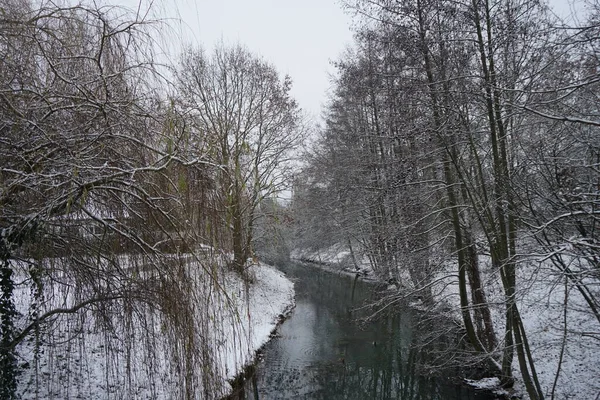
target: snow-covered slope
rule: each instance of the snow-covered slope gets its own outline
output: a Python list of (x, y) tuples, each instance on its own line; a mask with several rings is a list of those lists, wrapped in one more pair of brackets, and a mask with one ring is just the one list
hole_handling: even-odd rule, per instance
[[(564, 277), (557, 274), (547, 261), (538, 261), (531, 259), (520, 262), (517, 274), (517, 302), (530, 345), (541, 387), (547, 398), (562, 399), (598, 399), (600, 395), (600, 357), (600, 343), (597, 338), (600, 327), (580, 294), (572, 287), (565, 289)], [(498, 273), (492, 270), (489, 257), (480, 256), (480, 263), (488, 295), (488, 300), (497, 335), (504, 331), (503, 291)], [(459, 310), (458, 278), (455, 273), (456, 263), (447, 263), (448, 274), (440, 273), (439, 280), (434, 290), (437, 298), (452, 303), (452, 309), (456, 311), (455, 318), (460, 319)], [(516, 380), (515, 389), (526, 398), (526, 390), (520, 378), (519, 366), (515, 355), (513, 367)], [(475, 385), (479, 383), (469, 382)]]
[[(600, 327), (580, 293), (571, 284), (565, 289), (565, 278), (554, 269), (548, 260), (522, 257), (518, 263), (517, 278), (517, 302), (530, 344), (541, 386), (547, 398), (564, 399), (600, 399), (600, 357), (600, 342), (597, 338)], [(432, 290), (438, 305), (445, 302), (449, 307), (442, 307), (457, 320), (461, 320), (456, 260), (446, 260), (434, 278)], [(497, 336), (501, 335), (504, 329), (504, 295), (498, 271), (492, 271), (490, 256), (480, 255), (479, 261)], [(351, 265), (349, 254), (343, 245), (339, 244), (320, 250), (295, 250), (292, 254), (293, 258), (314, 262), (328, 268), (339, 269)], [(513, 366), (516, 380), (515, 388), (518, 394), (527, 397), (520, 375), (516, 355)], [(487, 378), (481, 381), (468, 381), (472, 386), (489, 388), (500, 381)], [(367, 270), (368, 263), (364, 261), (358, 266)], [(398, 294), (391, 292), (387, 294), (392, 298)], [(392, 285), (389, 289), (395, 291), (399, 288)], [(599, 290), (593, 284), (593, 290)]]
[[(192, 389), (194, 398), (219, 398), (232, 389), (228, 381), (242, 371), (244, 366), (253, 362), (256, 350), (266, 343), (284, 314), (288, 313), (294, 306), (294, 286), (282, 273), (265, 264), (250, 266), (249, 274), (254, 282), (247, 284), (236, 274), (221, 272), (220, 291), (200, 289), (196, 311), (206, 315), (194, 322), (196, 329), (189, 339), (195, 341), (196, 354), (186, 354), (186, 344), (173, 341), (172, 326), (152, 308), (138, 308), (135, 315), (113, 315), (108, 321), (98, 321), (90, 311), (60, 316), (49, 328), (41, 331), (39, 337), (39, 346), (34, 346), (34, 336), (17, 347), (22, 368), (18, 389), (23, 399), (182, 399)], [(24, 311), (30, 295), (27, 289), (16, 292), (18, 305)], [(182, 377), (181, 368), (188, 360), (194, 376)], [(110, 330), (103, 329), (106, 322), (113, 326)], [(210, 359), (211, 365), (201, 363), (203, 359)]]

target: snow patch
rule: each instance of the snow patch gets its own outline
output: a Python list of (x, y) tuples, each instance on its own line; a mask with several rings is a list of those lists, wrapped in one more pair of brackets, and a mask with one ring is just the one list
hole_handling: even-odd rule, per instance
[[(80, 398), (100, 400), (116, 398), (147, 399), (163, 399), (184, 397), (188, 381), (183, 380), (178, 366), (189, 356), (183, 347), (173, 350), (173, 343), (168, 333), (173, 327), (153, 309), (141, 307), (133, 317), (115, 314), (109, 323), (116, 324), (109, 333), (90, 311), (81, 310), (78, 314), (60, 315), (54, 322), (41, 332), (36, 346), (33, 334), (18, 346), (19, 362), (22, 368), (18, 390), (22, 399), (55, 398)], [(254, 264), (247, 270), (254, 283), (246, 284), (236, 273), (219, 271), (219, 292), (212, 286), (207, 292), (200, 282), (195, 287), (201, 292), (196, 310), (207, 315), (198, 321), (211, 326), (199, 332), (210, 332), (210, 337), (195, 337), (199, 344), (198, 349), (213, 360), (214, 366), (210, 369), (205, 365), (193, 365), (199, 376), (191, 384), (195, 393), (203, 398), (220, 398), (231, 390), (230, 381), (255, 359), (257, 350), (267, 342), (283, 316), (290, 312), (295, 303), (293, 283), (277, 270), (265, 264)], [(29, 288), (21, 286), (15, 293), (16, 307), (25, 315), (32, 300)], [(47, 294), (48, 299), (56, 295), (55, 307), (69, 301), (69, 296), (56, 292)], [(216, 372), (217, 376), (210, 379), (217, 385), (209, 388), (204, 387), (202, 377)], [(203, 268), (197, 268), (198, 274), (195, 279), (202, 280)], [(194, 360), (203, 359), (196, 353)]]
[[(557, 273), (548, 260), (526, 259), (522, 258), (518, 264), (517, 273), (517, 302), (531, 349), (540, 383), (545, 396), (560, 399), (594, 399), (600, 396), (600, 383), (597, 379), (600, 374), (600, 342), (598, 338), (599, 326), (580, 293), (570, 285), (565, 292), (565, 278)], [(498, 271), (493, 271), (490, 256), (480, 255), (479, 261), (488, 301), (497, 336), (501, 339), (504, 329), (504, 294)], [(438, 272), (433, 289), (435, 299), (449, 304), (448, 309), (454, 319), (461, 321), (460, 302), (456, 260), (445, 263), (444, 271)], [(526, 391), (522, 379), (516, 355), (512, 369), (515, 379), (515, 390), (525, 396)], [(559, 365), (561, 349), (563, 353), (563, 358)], [(592, 290), (598, 291), (597, 286), (592, 286)], [(555, 386), (556, 373), (560, 369), (558, 376)], [(567, 295), (568, 304), (564, 302)]]
[(466, 384), (473, 387), (477, 389), (486, 390), (494, 389), (500, 387), (500, 379), (496, 377), (490, 378), (483, 378), (479, 380), (464, 379)]

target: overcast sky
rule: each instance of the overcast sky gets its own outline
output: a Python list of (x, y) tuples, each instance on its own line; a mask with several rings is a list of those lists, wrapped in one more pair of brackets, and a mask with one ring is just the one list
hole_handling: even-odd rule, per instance
[[(302, 108), (316, 118), (320, 116), (321, 105), (326, 101), (326, 93), (330, 86), (329, 77), (334, 71), (330, 61), (338, 59), (345, 49), (352, 41), (352, 34), (350, 29), (351, 17), (344, 12), (338, 0), (163, 0), (159, 1), (167, 15), (181, 20), (183, 25), (178, 35), (187, 43), (198, 44), (209, 50), (221, 40), (226, 44), (240, 43), (248, 47), (252, 52), (260, 55), (272, 62), (280, 73), (287, 74), (292, 77), (294, 84), (292, 93)], [(569, 3), (580, 0), (550, 0), (552, 4), (560, 9), (560, 13), (564, 15), (569, 12)], [(176, 54), (181, 46), (172, 46)], [(139, 1), (155, 2), (153, 0), (132, 0)]]
[[(246, 46), (253, 52), (272, 62), (280, 73), (290, 75), (294, 83), (292, 93), (303, 109), (319, 118), (321, 105), (326, 99), (326, 92), (329, 85), (328, 74), (335, 72), (329, 61), (335, 60), (353, 40), (350, 28), (351, 18), (343, 11), (337, 0), (196, 0), (177, 0), (177, 11), (186, 26), (183, 30), (187, 42), (197, 43), (209, 50), (222, 39), (227, 45), (239, 43)], [(162, 7), (166, 7), (169, 2), (165, 0)]]

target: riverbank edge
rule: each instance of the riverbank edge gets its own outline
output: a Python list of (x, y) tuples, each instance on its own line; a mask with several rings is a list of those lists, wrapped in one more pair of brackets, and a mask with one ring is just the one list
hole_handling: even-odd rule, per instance
[(322, 269), (332, 273), (341, 274), (351, 277), (355, 277), (358, 276), (363, 281), (375, 284), (387, 284), (384, 280), (374, 277), (368, 269), (353, 269), (344, 262), (339, 263), (322, 261), (306, 257), (290, 257), (290, 261), (295, 262), (308, 264), (317, 266)]
[[(264, 349), (277, 335), (279, 328), (284, 322), (290, 318), (296, 306), (295, 297), (295, 292), (292, 304), (286, 304), (283, 310), (279, 314), (275, 326), (271, 331), (267, 340), (254, 350), (254, 354), (252, 360), (246, 364), (241, 368), (240, 372), (228, 381), (232, 388), (229, 394), (221, 398), (220, 400), (240, 400), (244, 398), (246, 382), (254, 376), (257, 364), (261, 361)], [(275, 266), (269, 265), (272, 268), (278, 269)]]
[[(290, 261), (310, 265), (324, 270), (333, 273), (355, 278), (371, 284), (384, 286), (390, 283), (373, 275), (370, 275), (370, 271), (362, 269), (354, 270), (345, 262), (333, 262), (317, 260), (304, 256), (299, 257), (290, 257)], [(484, 378), (480, 381), (468, 379), (464, 377), (456, 376), (455, 378), (460, 381), (463, 386), (471, 388), (478, 392), (486, 392), (496, 396), (500, 400), (513, 400), (522, 399), (521, 394), (502, 387), (498, 377), (488, 378)], [(408, 301), (407, 306), (418, 312), (425, 312), (420, 304)], [(498, 381), (496, 385), (490, 385), (492, 379)]]

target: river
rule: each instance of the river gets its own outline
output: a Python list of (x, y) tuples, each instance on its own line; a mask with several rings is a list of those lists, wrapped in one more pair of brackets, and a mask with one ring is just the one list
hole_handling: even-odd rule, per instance
[(364, 399), (442, 400), (465, 399), (489, 400), (497, 398), (490, 394), (453, 383), (451, 379), (438, 376), (426, 377), (418, 373), (416, 366), (421, 355), (414, 345), (420, 337), (415, 328), (416, 315), (407, 306), (396, 314), (368, 324), (359, 324), (355, 321), (367, 311), (355, 310), (374, 294), (375, 285), (343, 275), (335, 274), (307, 264), (289, 263), (279, 268), (295, 283), (297, 305), (290, 318), (280, 326), (279, 335), (265, 346), (263, 359), (257, 364), (254, 376), (246, 385), (244, 398), (248, 400), (295, 399)]

